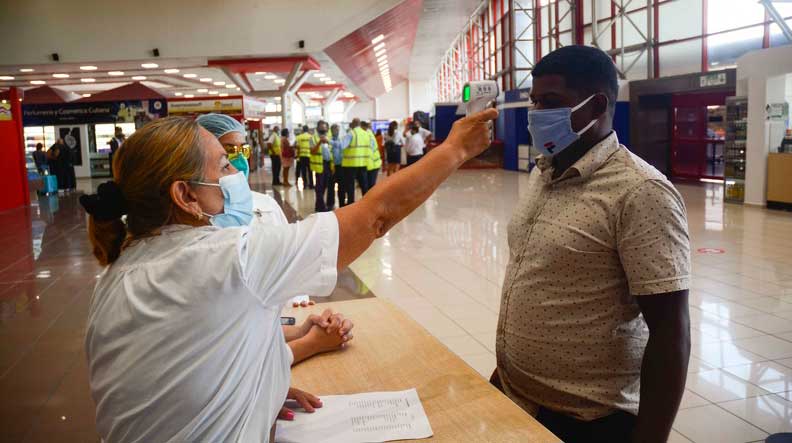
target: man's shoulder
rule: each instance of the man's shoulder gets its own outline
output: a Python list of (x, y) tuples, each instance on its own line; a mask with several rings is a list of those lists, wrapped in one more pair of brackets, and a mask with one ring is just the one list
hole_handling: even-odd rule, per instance
[(605, 174), (610, 176), (615, 175), (626, 181), (631, 181), (636, 183), (641, 183), (649, 180), (668, 181), (665, 175), (653, 166), (637, 155), (632, 152), (624, 145), (620, 145), (601, 170)]

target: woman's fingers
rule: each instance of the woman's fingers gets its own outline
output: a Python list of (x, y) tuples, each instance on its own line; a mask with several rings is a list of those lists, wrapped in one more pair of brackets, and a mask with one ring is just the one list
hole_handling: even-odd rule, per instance
[(330, 323), (327, 329), (327, 333), (330, 334), (338, 333), (344, 322), (344, 318), (343, 314), (339, 313), (334, 313), (330, 319)]
[(285, 407), (282, 407), (278, 415), (278, 419), (290, 421), (294, 420), (294, 416), (295, 416), (294, 412), (290, 409), (284, 406)]
[(315, 412), (315, 408), (321, 407), (322, 405), (321, 400), (317, 397), (311, 394), (299, 390), (293, 389), (294, 399), (305, 411), (310, 413)]
[(354, 327), (354, 326), (353, 322), (349, 319), (345, 319), (343, 322), (339, 332), (340, 335), (348, 335), (350, 332)]
[(348, 334), (342, 336), (342, 341), (343, 341), (342, 345), (350, 341), (354, 338), (354, 335), (352, 333), (348, 333)]

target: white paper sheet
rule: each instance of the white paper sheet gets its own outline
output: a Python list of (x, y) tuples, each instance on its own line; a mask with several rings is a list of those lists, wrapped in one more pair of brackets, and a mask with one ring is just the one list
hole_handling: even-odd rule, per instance
[(347, 395), (320, 396), (323, 406), (311, 414), (295, 410), (295, 417), (293, 421), (278, 420), (275, 441), (281, 443), (365, 443), (426, 438), (434, 435), (415, 388), (409, 390), (393, 392), (376, 392)]

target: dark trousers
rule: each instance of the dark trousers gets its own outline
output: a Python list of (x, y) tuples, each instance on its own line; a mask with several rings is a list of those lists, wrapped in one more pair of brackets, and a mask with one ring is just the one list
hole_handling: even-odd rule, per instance
[(311, 189), (314, 188), (313, 172), (310, 169), (310, 157), (299, 157), (298, 159), (297, 166), (295, 172), (295, 184), (301, 176), (303, 180), (303, 187)]
[(345, 178), (344, 179), (344, 183), (346, 191), (346, 198), (345, 205), (347, 205), (355, 202), (355, 180), (360, 185), (362, 193), (366, 193), (368, 189), (367, 178), (367, 167), (363, 166), (364, 167), (344, 167)]
[(346, 201), (345, 197), (346, 195), (346, 191), (344, 183), (344, 176), (343, 167), (337, 164), (335, 167), (335, 171), (331, 178), (330, 187), (330, 191), (333, 192), (337, 186), (337, 196), (338, 202), (340, 207), (344, 206)]
[(607, 416), (591, 421), (582, 421), (548, 409), (541, 407), (536, 418), (540, 423), (566, 443), (629, 443), (637, 420), (636, 416), (624, 411), (619, 411)]
[(371, 189), (374, 185), (376, 185), (377, 180), (379, 171), (379, 167), (378, 169), (372, 170), (367, 171), (367, 182), (368, 188), (364, 193)]
[(281, 183), (280, 179), (281, 169), (281, 156), (271, 155), (272, 169), (272, 174), (273, 178), (272, 183), (273, 186), (280, 185)]
[(411, 165), (420, 160), (423, 156), (424, 155), (419, 155), (411, 156), (413, 155), (408, 155), (407, 158), (407, 166)]
[(334, 191), (330, 185), (332, 180), (332, 174), (329, 161), (325, 161), (323, 165), (323, 173), (316, 173), (316, 180), (315, 193), (316, 195), (315, 212), (325, 212), (331, 210), (333, 207), (335, 198)]

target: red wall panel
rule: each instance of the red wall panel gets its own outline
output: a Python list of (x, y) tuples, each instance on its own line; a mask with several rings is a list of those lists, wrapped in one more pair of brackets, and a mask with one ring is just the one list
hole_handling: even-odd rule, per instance
[(0, 120), (0, 211), (28, 205), (30, 202), (24, 153), (24, 145), (22, 132), (21, 109), (17, 88), (11, 88), (8, 96), (12, 111), (12, 121)]

